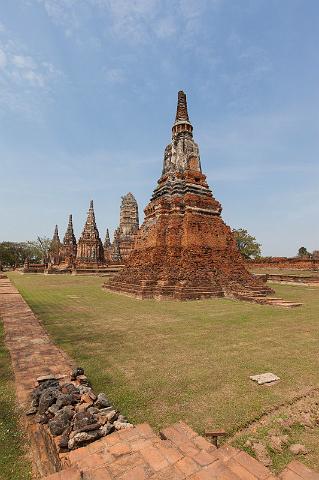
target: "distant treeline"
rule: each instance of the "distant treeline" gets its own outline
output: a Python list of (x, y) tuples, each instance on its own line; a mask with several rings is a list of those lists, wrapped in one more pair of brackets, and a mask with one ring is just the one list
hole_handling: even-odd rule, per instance
[(22, 266), (27, 258), (31, 263), (42, 263), (47, 257), (48, 251), (50, 244), (50, 239), (43, 237), (38, 237), (36, 241), (16, 242), (12, 242), (8, 241), (0, 242), (0, 266), (8, 268), (14, 268)]

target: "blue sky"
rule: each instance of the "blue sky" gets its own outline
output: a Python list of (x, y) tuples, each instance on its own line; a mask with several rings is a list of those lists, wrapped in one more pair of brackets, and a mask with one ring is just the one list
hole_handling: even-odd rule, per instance
[(194, 136), (200, 147), (202, 166), (215, 197), (223, 204), (223, 218), (230, 226), (247, 228), (262, 245), (264, 255), (294, 255), (300, 245), (304, 245), (311, 251), (319, 248), (319, 88), (318, 30), (319, 1), (312, 0), (2, 0), (0, 8), (0, 240), (28, 240), (40, 235), (51, 236), (56, 222), (63, 238), (69, 212), (73, 213), (76, 236), (81, 232), (90, 200), (94, 200), (97, 222), (102, 238), (107, 226), (113, 231), (118, 224), (120, 197), (131, 190), (136, 197), (142, 214), (160, 175), (164, 148), (169, 143), (178, 89), (187, 92), (190, 117), (194, 127)]

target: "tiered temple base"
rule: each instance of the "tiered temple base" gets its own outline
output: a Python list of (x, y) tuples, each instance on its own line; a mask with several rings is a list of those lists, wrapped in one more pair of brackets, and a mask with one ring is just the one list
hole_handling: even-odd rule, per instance
[(258, 295), (264, 297), (273, 291), (259, 279), (255, 278), (240, 264), (241, 260), (237, 258), (226, 257), (218, 259), (213, 248), (206, 248), (204, 254), (201, 248), (194, 248), (180, 249), (162, 247), (164, 248), (150, 248), (139, 251), (134, 251), (130, 259), (130, 265), (126, 267), (108, 283), (104, 285), (106, 289), (123, 293), (139, 298), (145, 298), (187, 300), (201, 299), (215, 297), (247, 298)]
[[(109, 282), (105, 284), (104, 288), (140, 298), (191, 300), (224, 296), (237, 298), (252, 296), (256, 294), (264, 296), (273, 291), (262, 280), (252, 275), (245, 267), (244, 261), (239, 253), (231, 230), (223, 221), (220, 215), (220, 204), (214, 199), (211, 194), (204, 197), (200, 194), (189, 193), (179, 196), (154, 198), (145, 210), (146, 218), (138, 233), (134, 248), (124, 269)], [(204, 187), (206, 178), (197, 172), (196, 178), (200, 178)]]

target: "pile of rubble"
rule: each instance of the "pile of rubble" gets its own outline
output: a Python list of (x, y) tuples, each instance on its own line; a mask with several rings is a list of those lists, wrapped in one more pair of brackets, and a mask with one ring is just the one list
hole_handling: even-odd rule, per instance
[(95, 395), (82, 368), (77, 368), (72, 373), (70, 381), (62, 383), (57, 377), (48, 377), (44, 376), (37, 379), (38, 384), (32, 393), (31, 407), (25, 414), (34, 416), (35, 422), (47, 425), (50, 432), (56, 439), (56, 444), (61, 452), (75, 449), (83, 446), (115, 431), (134, 427), (124, 416), (120, 414), (111, 404), (103, 392)]

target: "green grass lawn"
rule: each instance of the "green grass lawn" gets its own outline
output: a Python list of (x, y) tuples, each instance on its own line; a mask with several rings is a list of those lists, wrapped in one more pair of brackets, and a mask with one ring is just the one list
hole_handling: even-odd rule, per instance
[(8, 353), (4, 346), (4, 339), (3, 328), (0, 317), (0, 480), (27, 480), (31, 478), (30, 471), (30, 465), (25, 457), (25, 442), (21, 431), (18, 424), (19, 413), (17, 412), (15, 407), (14, 386), (13, 377), (10, 364), (10, 358)]
[[(78, 365), (84, 367), (96, 390), (105, 392), (119, 409), (134, 423), (147, 421), (156, 429), (182, 418), (200, 433), (207, 427), (222, 427), (232, 434), (273, 406), (282, 403), (319, 384), (318, 353), (319, 329), (319, 296), (317, 287), (275, 285), (276, 295), (289, 300), (304, 302), (303, 306), (293, 310), (222, 299), (186, 302), (139, 300), (101, 290), (104, 279), (99, 277), (24, 275), (15, 273), (10, 276), (35, 313), (39, 316), (54, 340), (77, 361)], [(259, 387), (249, 380), (250, 375), (270, 371), (281, 377), (281, 382), (271, 387)]]

